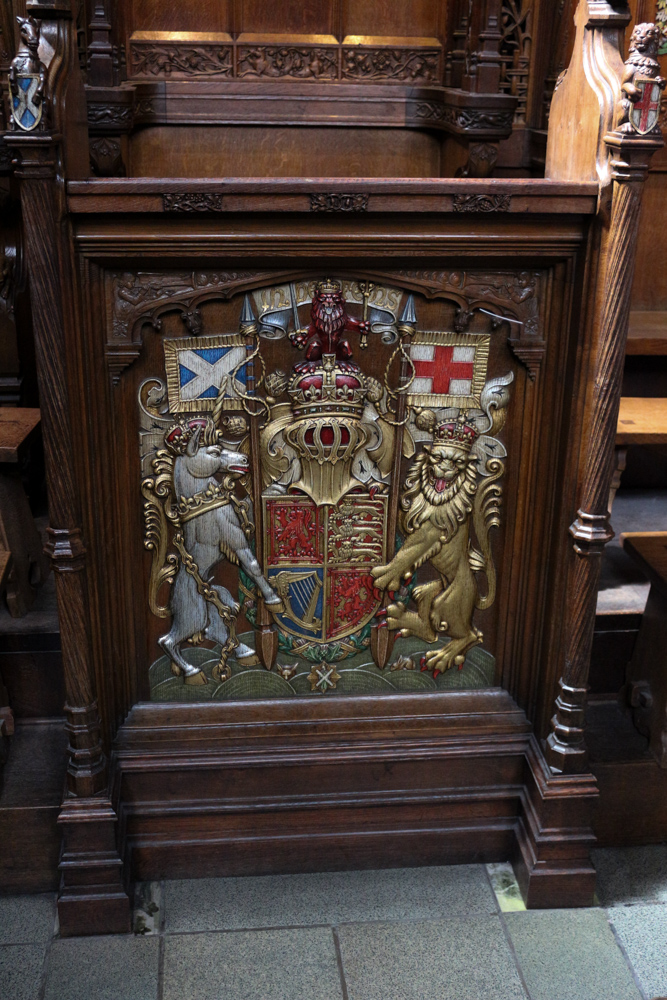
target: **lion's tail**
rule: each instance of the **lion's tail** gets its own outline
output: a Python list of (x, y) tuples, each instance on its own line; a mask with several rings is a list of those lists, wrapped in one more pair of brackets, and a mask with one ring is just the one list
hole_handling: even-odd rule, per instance
[(493, 604), (496, 594), (496, 571), (489, 536), (491, 527), (500, 525), (500, 504), (502, 489), (497, 483), (504, 471), (504, 464), (498, 459), (491, 459), (487, 462), (486, 469), (490, 475), (483, 482), (477, 493), (473, 516), (475, 532), (481, 552), (471, 549), (470, 558), (471, 569), (475, 572), (483, 571), (487, 579), (487, 592), (485, 596), (479, 596), (475, 606), (480, 610), (484, 610)]

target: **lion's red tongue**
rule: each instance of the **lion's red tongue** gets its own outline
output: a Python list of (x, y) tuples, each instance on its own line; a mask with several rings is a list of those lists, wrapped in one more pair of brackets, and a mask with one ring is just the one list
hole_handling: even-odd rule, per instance
[(441, 478), (435, 480), (435, 488), (438, 493), (441, 493), (445, 490), (446, 484), (445, 480)]

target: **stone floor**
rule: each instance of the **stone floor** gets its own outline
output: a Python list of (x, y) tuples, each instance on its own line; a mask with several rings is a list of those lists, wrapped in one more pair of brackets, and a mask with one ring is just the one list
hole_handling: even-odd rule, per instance
[(600, 905), (591, 909), (525, 911), (509, 865), (481, 865), (325, 874), (148, 883), (138, 887), (133, 935), (70, 939), (59, 938), (53, 895), (0, 897), (0, 997), (15, 1000), (431, 1000), (646, 1000), (667, 995), (667, 844), (648, 847), (595, 851)]

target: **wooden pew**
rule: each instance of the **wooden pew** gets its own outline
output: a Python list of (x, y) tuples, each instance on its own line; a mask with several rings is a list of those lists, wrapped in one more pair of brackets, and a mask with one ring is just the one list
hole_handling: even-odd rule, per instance
[[(9, 611), (13, 617), (20, 617), (28, 611), (34, 598), (37, 586), (43, 582), (48, 571), (48, 564), (43, 554), (41, 539), (33, 519), (21, 479), (20, 463), (27, 449), (36, 436), (40, 422), (40, 410), (33, 408), (2, 407), (0, 411), (0, 564), (6, 569), (3, 577)], [(11, 554), (11, 567), (7, 564)]]
[(626, 467), (628, 447), (632, 445), (648, 445), (667, 444), (667, 398), (621, 397), (615, 442), (615, 466), (610, 490), (609, 511), (611, 511), (616, 493), (620, 485), (622, 474)]
[(650, 740), (650, 749), (662, 768), (667, 766), (667, 531), (651, 532), (630, 532), (621, 535), (621, 545), (651, 581), (651, 587), (628, 673), (627, 696), (632, 709), (635, 725)]

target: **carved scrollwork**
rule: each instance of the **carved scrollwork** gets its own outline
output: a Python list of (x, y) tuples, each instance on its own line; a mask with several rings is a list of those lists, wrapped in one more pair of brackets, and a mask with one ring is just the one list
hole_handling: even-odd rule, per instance
[(251, 47), (239, 47), (237, 55), (237, 77), (248, 77), (291, 78), (300, 79), (336, 79), (338, 75), (338, 52), (336, 48), (255, 45)]
[(223, 198), (222, 194), (202, 193), (163, 194), (163, 207), (166, 212), (184, 212), (188, 213), (199, 212), (221, 211), (223, 207)]
[(136, 76), (146, 76), (169, 77), (174, 73), (186, 76), (217, 75), (229, 77), (233, 75), (233, 56), (232, 46), (218, 43), (200, 43), (195, 45), (179, 43), (165, 44), (150, 42), (131, 42), (131, 62), (132, 74)]
[(450, 295), (458, 304), (461, 315), (459, 322), (463, 322), (463, 314), (483, 306), (493, 313), (500, 322), (507, 320), (514, 331), (509, 345), (522, 362), (526, 363), (519, 353), (519, 348), (531, 346), (544, 350), (544, 345), (540, 338), (538, 287), (539, 271), (499, 271), (493, 272), (401, 269), (393, 272), (397, 281), (404, 279), (411, 280), (426, 294), (443, 292)]
[(255, 276), (255, 272), (246, 271), (198, 272), (137, 273), (127, 272), (115, 273), (112, 278), (112, 340), (130, 342), (135, 324), (142, 318), (159, 328), (159, 320), (155, 315), (155, 307), (169, 303), (179, 304), (191, 321), (192, 303), (203, 293), (217, 289), (231, 289), (238, 284)]
[(455, 212), (480, 212), (484, 213), (499, 212), (508, 212), (511, 208), (511, 196), (507, 194), (488, 195), (476, 194), (462, 195), (455, 195), (453, 199), (453, 208)]
[(487, 131), (492, 130), (502, 132), (511, 132), (513, 117), (513, 111), (498, 110), (488, 111), (447, 106), (443, 108), (442, 120), (455, 128), (468, 131)]
[(129, 105), (113, 105), (89, 103), (87, 110), (88, 122), (89, 126), (104, 126), (129, 130), (133, 122), (133, 108)]
[(356, 47), (343, 49), (342, 66), (342, 75), (343, 79), (362, 80), (385, 80), (415, 83), (436, 83), (439, 79), (439, 50), (421, 50), (378, 48), (372, 49)]
[(310, 209), (314, 212), (337, 212), (358, 213), (368, 211), (369, 195), (359, 193), (351, 194), (341, 193), (324, 193), (310, 195)]

